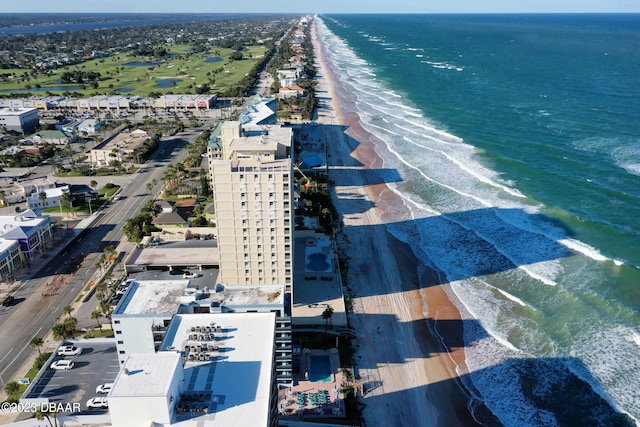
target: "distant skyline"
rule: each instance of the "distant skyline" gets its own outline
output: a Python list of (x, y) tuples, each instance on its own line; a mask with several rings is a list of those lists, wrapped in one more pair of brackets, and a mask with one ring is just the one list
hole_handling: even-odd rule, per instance
[(313, 5), (303, 0), (278, 0), (274, 2), (251, 0), (245, 0), (241, 2), (229, 2), (205, 0), (81, 0), (58, 0), (54, 1), (26, 0), (11, 2), (4, 0), (0, 6), (0, 13), (163, 13), (329, 13), (558, 13), (640, 13), (640, 0), (549, 0), (527, 1), (501, 0), (443, 0), (439, 1), (421, 0), (324, 0)]

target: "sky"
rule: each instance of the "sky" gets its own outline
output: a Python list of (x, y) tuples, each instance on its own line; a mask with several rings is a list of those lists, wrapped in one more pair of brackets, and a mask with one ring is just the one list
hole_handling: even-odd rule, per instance
[(0, 0), (0, 13), (67, 13), (71, 12), (82, 13), (223, 13), (415, 13), (549, 13), (640, 12), (640, 0), (408, 0), (322, 0), (318, 1), (302, 0), (245, 0), (239, 1), (217, 0), (57, 0), (53, 1), (33, 0), (22, 0), (18, 1)]

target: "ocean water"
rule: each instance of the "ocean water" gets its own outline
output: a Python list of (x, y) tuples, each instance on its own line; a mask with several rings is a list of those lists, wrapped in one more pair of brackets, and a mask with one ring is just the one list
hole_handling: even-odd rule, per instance
[(633, 426), (640, 421), (640, 72), (640, 15), (322, 15), (319, 32), (344, 110), (357, 113), (362, 127), (371, 134), (388, 176), (401, 176), (388, 182), (398, 204), (383, 195), (378, 202), (386, 209), (386, 228), (411, 246), (420, 260), (445, 272), (465, 317), (466, 356), (471, 374), (461, 377), (478, 403), (482, 401), (505, 426)]

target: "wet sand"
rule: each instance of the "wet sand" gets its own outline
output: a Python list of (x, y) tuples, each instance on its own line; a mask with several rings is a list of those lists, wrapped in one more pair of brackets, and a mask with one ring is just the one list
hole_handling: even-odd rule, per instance
[(443, 274), (429, 269), (415, 257), (410, 247), (387, 233), (384, 223), (391, 214), (383, 208), (394, 204), (394, 196), (376, 170), (382, 167), (382, 161), (374, 149), (373, 136), (359, 127), (359, 117), (349, 109), (347, 94), (340, 90), (327, 65), (314, 23), (312, 29), (318, 84), (319, 109), (316, 122), (324, 126), (330, 168), (329, 177), (334, 183), (334, 203), (340, 215), (342, 227), (338, 235), (338, 245), (348, 259), (348, 270), (345, 281), (353, 299), (353, 313), (348, 317), (358, 336), (355, 341), (357, 369), (367, 393), (359, 399), (365, 404), (363, 415), (367, 426), (464, 426), (477, 425), (468, 408), (469, 398), (458, 377), (467, 373), (465, 362), (460, 312), (446, 294), (447, 281)]

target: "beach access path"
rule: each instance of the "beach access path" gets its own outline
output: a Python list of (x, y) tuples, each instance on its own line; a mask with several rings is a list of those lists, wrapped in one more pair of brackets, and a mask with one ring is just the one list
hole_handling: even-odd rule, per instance
[[(338, 245), (348, 258), (347, 284), (353, 293), (353, 313), (348, 316), (357, 336), (355, 341), (357, 370), (365, 386), (365, 394), (359, 400), (365, 404), (363, 415), (367, 426), (464, 426), (477, 425), (467, 407), (469, 398), (459, 383), (458, 373), (465, 375), (464, 348), (454, 348), (446, 352), (430, 331), (427, 322), (445, 320), (460, 325), (460, 313), (447, 297), (440, 275), (433, 271), (426, 274), (429, 286), (420, 283), (416, 273), (418, 263), (409, 247), (392, 236), (384, 229), (383, 213), (375, 204), (380, 196), (393, 197), (392, 193), (373, 171), (382, 164), (371, 143), (361, 136), (368, 134), (358, 126), (358, 116), (342, 109), (339, 95), (324, 56), (315, 19), (311, 29), (318, 83), (317, 89), (318, 105), (316, 122), (324, 127), (328, 153), (329, 177), (334, 182), (333, 197), (343, 225), (338, 237)], [(461, 328), (448, 333), (459, 334), (456, 338), (461, 343)]]

